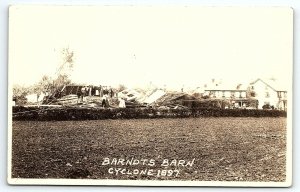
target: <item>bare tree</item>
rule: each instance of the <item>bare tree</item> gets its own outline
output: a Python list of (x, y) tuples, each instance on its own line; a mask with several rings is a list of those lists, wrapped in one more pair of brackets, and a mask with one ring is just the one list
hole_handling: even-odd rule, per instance
[(65, 85), (67, 85), (71, 83), (70, 76), (70, 74), (73, 68), (74, 64), (74, 52), (72, 51), (68, 48), (63, 48), (61, 54), (62, 52), (62, 63), (57, 70), (55, 74), (55, 77), (53, 81), (53, 89), (56, 90), (60, 88)]
[[(52, 85), (51, 83), (49, 87), (48, 85), (48, 90), (50, 93), (50, 94), (48, 98), (45, 102), (48, 103), (48, 99), (53, 99), (57, 96), (54, 95), (59, 95), (59, 93), (63, 86), (71, 84), (70, 75), (73, 68), (74, 60), (74, 52), (72, 51), (68, 48), (63, 48), (61, 53), (62, 55), (62, 62), (59, 66), (54, 76), (54, 78), (52, 81)], [(44, 78), (45, 81), (48, 82), (48, 78)]]

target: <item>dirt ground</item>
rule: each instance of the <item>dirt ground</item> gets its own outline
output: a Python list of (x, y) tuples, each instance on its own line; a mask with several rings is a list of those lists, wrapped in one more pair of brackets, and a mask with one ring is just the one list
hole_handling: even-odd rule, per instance
[[(236, 118), (205, 118), (159, 119), (119, 120), (73, 121), (53, 121), (49, 122), (31, 121), (13, 121), (12, 156), (12, 178), (79, 178), (102, 179), (168, 179), (214, 181), (285, 181), (286, 143), (286, 118)], [(122, 164), (128, 160), (131, 160), (138, 164)], [(163, 161), (168, 161), (168, 166), (162, 166)], [(109, 165), (105, 164), (105, 157)]]

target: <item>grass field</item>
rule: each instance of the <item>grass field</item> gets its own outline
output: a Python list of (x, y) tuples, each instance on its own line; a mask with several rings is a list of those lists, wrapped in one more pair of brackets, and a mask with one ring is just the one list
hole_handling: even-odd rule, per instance
[[(30, 121), (13, 121), (12, 156), (12, 178), (80, 178), (103, 179), (174, 179), (183, 180), (220, 181), (285, 181), (286, 124), (286, 118), (239, 118), (199, 118), (165, 119), (114, 120), (76, 121), (54, 121), (50, 122)], [(167, 176), (162, 175), (120, 174), (116, 176), (116, 172), (110, 173), (108, 168), (120, 168), (128, 170), (138, 169), (136, 170), (153, 169), (156, 174), (163, 170), (179, 170), (179, 175), (171, 174)], [(148, 160), (153, 159), (155, 165), (144, 165), (140, 163), (136, 165), (102, 165), (104, 158), (129, 159)], [(165, 159), (171, 160), (175, 159), (189, 161), (195, 158), (194, 164), (190, 166), (175, 166), (162, 167), (161, 162)]]

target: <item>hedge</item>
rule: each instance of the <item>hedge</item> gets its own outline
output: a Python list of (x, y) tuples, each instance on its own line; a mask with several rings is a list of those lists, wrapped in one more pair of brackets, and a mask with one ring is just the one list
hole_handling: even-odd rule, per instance
[(29, 120), (48, 121), (55, 120), (53, 121), (78, 120), (87, 120), (110, 119), (132, 119), (155, 118), (172, 118), (195, 117), (286, 117), (287, 115), (286, 111), (274, 110), (268, 110), (246, 109), (224, 109), (208, 108), (186, 109), (169, 109), (161, 110), (149, 108), (106, 108), (89, 108), (67, 107), (56, 108), (34, 107), (30, 107), (14, 106), (12, 110), (13, 110), (13, 120)]

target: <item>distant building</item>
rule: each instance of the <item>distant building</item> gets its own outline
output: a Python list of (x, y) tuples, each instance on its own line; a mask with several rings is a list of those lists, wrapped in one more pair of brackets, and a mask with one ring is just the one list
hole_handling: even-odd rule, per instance
[(228, 107), (239, 108), (252, 108), (263, 109), (263, 105), (264, 107), (272, 109), (287, 110), (287, 92), (285, 87), (281, 85), (281, 86), (274, 80), (263, 80), (259, 78), (249, 84), (240, 84), (226, 85), (221, 82), (217, 83), (213, 80), (213, 83), (205, 88), (204, 97), (210, 98), (223, 99), (229, 101), (232, 105)]
[(229, 101), (230, 105), (225, 107), (232, 108), (257, 108), (256, 102), (255, 99), (254, 99), (247, 97), (247, 86), (246, 86), (242, 84), (224, 84), (220, 82), (215, 84), (213, 79), (213, 84), (208, 85), (205, 89), (205, 91), (203, 95), (209, 98), (213, 98), (226, 100)]
[(283, 110), (287, 110), (287, 94), (286, 87), (283, 86), (278, 84), (275, 80), (263, 80), (259, 78), (258, 79), (251, 83), (250, 82), (249, 92), (249, 96), (258, 100), (258, 108), (261, 109), (264, 105), (268, 105), (275, 109)]
[(247, 94), (247, 88), (238, 88), (238, 86), (234, 87), (218, 86), (217, 86), (213, 88), (206, 88), (205, 90), (205, 94), (203, 95), (207, 95), (211, 98), (246, 98)]

